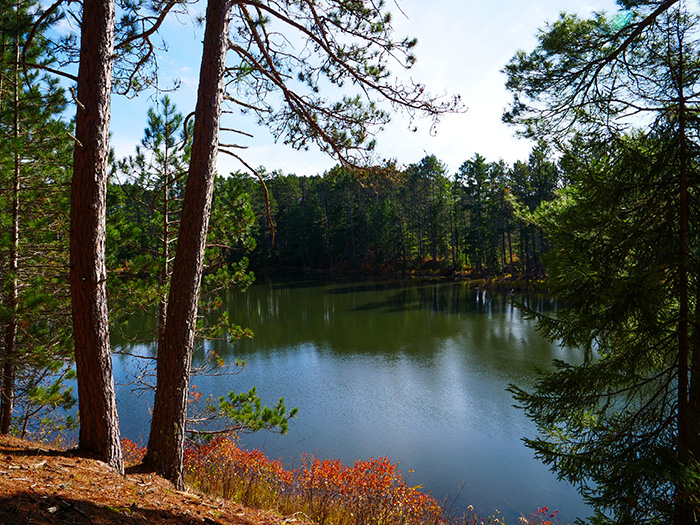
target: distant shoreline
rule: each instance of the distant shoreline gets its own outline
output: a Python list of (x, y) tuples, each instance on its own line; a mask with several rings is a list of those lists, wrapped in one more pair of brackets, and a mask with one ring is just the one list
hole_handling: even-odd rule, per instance
[(403, 271), (394, 268), (360, 269), (339, 268), (317, 269), (275, 265), (251, 270), (254, 275), (267, 278), (295, 276), (300, 274), (305, 277), (314, 276), (320, 276), (334, 279), (348, 278), (369, 279), (406, 280), (441, 282), (461, 282), (472, 288), (506, 292), (533, 292), (546, 293), (548, 289), (546, 279), (541, 277), (528, 279), (524, 274), (518, 274), (513, 277), (509, 274), (490, 279), (486, 277), (475, 276), (475, 272), (442, 272), (438, 270), (428, 270), (422, 269)]

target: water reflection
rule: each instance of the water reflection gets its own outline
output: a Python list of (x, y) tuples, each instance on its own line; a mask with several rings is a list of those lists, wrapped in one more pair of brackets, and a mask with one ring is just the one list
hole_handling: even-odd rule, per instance
[[(411, 483), (422, 484), (438, 498), (457, 496), (464, 481), (465, 485), (456, 506), (475, 505), (485, 513), (499, 508), (510, 520), (543, 504), (560, 510), (564, 519), (587, 513), (574, 489), (556, 481), (522, 444), (521, 437), (535, 433), (529, 421), (515, 408), (506, 388), (509, 383), (528, 384), (536, 367), (548, 367), (552, 359), (576, 360), (576, 353), (542, 341), (531, 323), (524, 323), (507, 295), (473, 290), (459, 283), (294, 281), (256, 284), (246, 293), (232, 291), (225, 294), (223, 305), (232, 320), (255, 331), (255, 338), (228, 344), (213, 341), (211, 348), (228, 359), (243, 358), (249, 366), (240, 376), (195, 378), (200, 392), (220, 396), (231, 390), (244, 391), (255, 385), (267, 404), (285, 396), (288, 405), (301, 409), (287, 436), (260, 434), (243, 437), (245, 444), (263, 448), (267, 453), (293, 465), (301, 452), (315, 453), (324, 458), (340, 458), (347, 462), (385, 454), (402, 463), (403, 472), (413, 469)], [(148, 408), (128, 397), (127, 390), (120, 390), (120, 410), (127, 437), (142, 438), (148, 423)], [(556, 309), (554, 301), (541, 295), (517, 298), (544, 312)]]

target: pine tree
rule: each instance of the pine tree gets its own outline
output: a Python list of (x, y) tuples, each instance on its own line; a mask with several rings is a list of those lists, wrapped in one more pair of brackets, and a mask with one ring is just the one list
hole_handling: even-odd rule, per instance
[[(182, 198), (186, 181), (189, 153), (188, 130), (184, 126), (184, 116), (179, 112), (168, 96), (164, 96), (156, 105), (148, 110), (144, 136), (134, 155), (121, 160), (117, 164), (114, 171), (124, 183), (112, 185), (112, 191), (124, 194), (125, 200), (119, 207), (113, 206), (107, 212), (123, 213), (125, 206), (131, 209), (131, 224), (124, 225), (117, 222), (110, 225), (110, 233), (121, 238), (113, 245), (122, 247), (126, 244), (132, 246), (129, 259), (114, 260), (112, 264), (129, 263), (128, 274), (146, 276), (153, 280), (149, 283), (143, 282), (147, 289), (154, 289), (155, 297), (146, 297), (147, 304), (158, 303), (158, 334), (162, 335), (167, 311), (167, 288), (170, 278), (174, 243), (177, 237)], [(126, 237), (121, 232), (123, 228), (136, 234), (135, 238)], [(128, 301), (129, 297), (122, 297), (121, 301)]]
[[(111, 309), (121, 318), (126, 318), (134, 312), (156, 313), (158, 330), (155, 334), (138, 334), (139, 338), (157, 341), (162, 337), (167, 313), (167, 302), (175, 240), (180, 226), (181, 204), (187, 178), (192, 132), (191, 126), (185, 127), (185, 119), (166, 95), (153, 107), (148, 110), (143, 139), (133, 155), (112, 164), (113, 179), (108, 190), (107, 225), (109, 244), (108, 263), (111, 268), (110, 291), (113, 301)], [(248, 234), (252, 223), (252, 217), (247, 196), (229, 178), (217, 177), (213, 199), (211, 222), (208, 235), (203, 274), (203, 295), (200, 307), (207, 311), (217, 302), (219, 291), (237, 286), (243, 289), (253, 280), (247, 269), (247, 259), (242, 256), (234, 259), (233, 251), (245, 252), (251, 249), (253, 241)], [(200, 321), (197, 330), (198, 340), (210, 335), (217, 335), (225, 328), (238, 331), (222, 319), (223, 324), (215, 322), (210, 325)]]
[[(0, 191), (3, 195), (0, 222), (3, 226), (0, 241), (0, 275), (2, 279), (3, 308), (0, 312), (3, 334), (0, 358), (2, 369), (2, 395), (0, 401), (0, 433), (8, 433), (11, 429), (22, 434), (38, 427), (37, 418), (47, 423), (50, 413), (59, 406), (67, 408), (75, 402), (69, 390), (63, 386), (63, 379), (72, 375), (72, 362), (69, 343), (70, 331), (65, 327), (68, 308), (65, 274), (67, 270), (67, 183), (70, 173), (69, 125), (60, 119), (67, 102), (56, 81), (34, 70), (25, 70), (20, 62), (24, 59), (51, 65), (53, 58), (43, 33), (54, 21), (51, 17), (35, 28), (31, 12), (37, 7), (34, 1), (18, 1), (12, 6), (5, 4), (0, 15), (0, 120)], [(32, 31), (37, 35), (30, 45), (26, 40)]]
[[(370, 94), (410, 113), (418, 112), (438, 119), (441, 114), (459, 108), (459, 99), (442, 100), (427, 93), (422, 85), (393, 83), (386, 62), (400, 56), (400, 65), (410, 67), (414, 60), (410, 52), (416, 41), (408, 39), (397, 41), (392, 38), (391, 17), (386, 13), (382, 2), (344, 2), (326, 5), (310, 0), (299, 2), (259, 2), (251, 5), (225, 0), (208, 0), (190, 166), (174, 263), (165, 335), (159, 343), (158, 364), (158, 383), (146, 461), (178, 485), (182, 485), (182, 465), (187, 394), (206, 239), (215, 175), (216, 156), (220, 148), (245, 163), (236, 152), (219, 144), (219, 128), (225, 87), (227, 101), (242, 110), (256, 113), (274, 136), (297, 148), (304, 148), (313, 142), (350, 165), (373, 150), (372, 130), (388, 121), (388, 113), (378, 107), (374, 100), (362, 100)], [(331, 103), (319, 94), (321, 77), (335, 85), (352, 84), (358, 88), (358, 94)], [(286, 39), (268, 38), (272, 19), (292, 38), (298, 38), (309, 45), (301, 55), (290, 54)], [(232, 53), (231, 67), (227, 68), (226, 52)]]
[(572, 185), (540, 213), (540, 219), (556, 246), (548, 264), (551, 289), (567, 306), (554, 318), (529, 312), (549, 337), (582, 350), (583, 364), (555, 363), (555, 370), (543, 373), (533, 390), (511, 387), (526, 412), (538, 425), (540, 436), (526, 441), (562, 478), (576, 484), (596, 511), (596, 523), (696, 523), (700, 509), (700, 422), (698, 282), (697, 191), (698, 126), (693, 112), (697, 104), (699, 60), (696, 16), (674, 2), (626, 2), (637, 9), (610, 19), (601, 14), (587, 21), (565, 14), (540, 37), (540, 43), (532, 54), (519, 53), (507, 67), (508, 83), (516, 98), (507, 119), (522, 125), (526, 133), (568, 141), (576, 151), (561, 162)]

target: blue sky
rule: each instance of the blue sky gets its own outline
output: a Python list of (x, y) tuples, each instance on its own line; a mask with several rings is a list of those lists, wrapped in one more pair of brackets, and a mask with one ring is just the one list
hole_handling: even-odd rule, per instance
[[(430, 135), (428, 121), (418, 121), (418, 132), (409, 132), (407, 118), (399, 113), (377, 138), (379, 155), (384, 158), (394, 158), (404, 165), (419, 161), (426, 154), (434, 154), (447, 165), (450, 175), (465, 161), (478, 152), (490, 161), (502, 159), (509, 163), (527, 158), (532, 144), (514, 137), (515, 130), (501, 123), (501, 115), (510, 98), (504, 87), (505, 77), (500, 71), (518, 49), (530, 50), (535, 46), (537, 30), (547, 21), (554, 21), (562, 10), (588, 16), (593, 11), (616, 12), (615, 0), (502, 0), (498, 3), (457, 0), (389, 0), (387, 4), (393, 15), (393, 24), (397, 35), (418, 37), (417, 63), (409, 74), (413, 79), (425, 83), (432, 93), (459, 93), (468, 110), (464, 113), (444, 117), (434, 137)], [(163, 33), (170, 49), (159, 60), (160, 85), (166, 89), (177, 78), (181, 83), (180, 89), (170, 95), (182, 113), (188, 114), (194, 108), (200, 59), (202, 30), (188, 17), (182, 15), (168, 21)], [(267, 131), (236, 115), (226, 115), (221, 126), (242, 129), (255, 135), (242, 155), (250, 165), (301, 175), (321, 174), (335, 164), (334, 160), (318, 150), (297, 152), (281, 144), (276, 144)], [(114, 96), (112, 106), (112, 143), (118, 156), (130, 155), (142, 137), (148, 107), (153, 104), (153, 94), (145, 93), (134, 99)], [(220, 154), (218, 164), (220, 174), (242, 168), (234, 159)], [(193, 15), (204, 12), (204, 2), (190, 8)]]

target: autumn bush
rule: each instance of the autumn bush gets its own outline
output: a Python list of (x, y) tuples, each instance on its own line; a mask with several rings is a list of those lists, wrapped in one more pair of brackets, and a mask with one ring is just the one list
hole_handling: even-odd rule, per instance
[(140, 463), (144, 457), (146, 452), (145, 448), (130, 440), (124, 438), (121, 443), (122, 445), (122, 455), (125, 466), (131, 466)]
[[(371, 458), (365, 461), (357, 461), (350, 467), (337, 460), (323, 460), (307, 454), (301, 456), (299, 468), (289, 470), (279, 461), (271, 460), (258, 450), (249, 451), (239, 448), (234, 435), (221, 435), (209, 442), (190, 446), (185, 450), (185, 482), (190, 489), (215, 496), (236, 501), (246, 506), (277, 511), (285, 515), (301, 514), (317, 524), (353, 525), (503, 525), (504, 521), (497, 514), (482, 519), (470, 505), (465, 515), (458, 519), (446, 517), (444, 510), (432, 496), (421, 491), (419, 486), (409, 486), (397, 466), (387, 458)], [(528, 518), (521, 517), (518, 524), (537, 525), (555, 525), (557, 512), (550, 513), (547, 507), (541, 507)], [(137, 463), (144, 457), (145, 449), (127, 439), (122, 441), (125, 464)]]
[(381, 525), (442, 524), (443, 511), (433, 497), (407, 485), (396, 465), (385, 458), (357, 461), (351, 468), (336, 460), (322, 460), (308, 455), (302, 455), (300, 469), (286, 470), (280, 461), (271, 460), (258, 450), (248, 451), (239, 448), (234, 436), (220, 436), (208, 443), (189, 447), (185, 453), (185, 479), (188, 486), (195, 490), (237, 501), (247, 506), (278, 510), (285, 514), (302, 513), (318, 524), (332, 523), (338, 525)]
[(237, 501), (247, 506), (268, 509), (279, 507), (293, 480), (292, 474), (283, 468), (282, 462), (271, 460), (258, 450), (247, 451), (239, 448), (234, 437), (227, 435), (222, 435), (208, 443), (188, 447), (185, 452), (185, 483), (194, 490)]
[(385, 458), (356, 461), (353, 467), (347, 467), (337, 460), (320, 460), (312, 456), (303, 455), (301, 468), (295, 470), (293, 493), (301, 510), (319, 524), (329, 523), (354, 525), (367, 524), (434, 524), (443, 523), (443, 510), (433, 497), (420, 491), (418, 487), (411, 487), (407, 485), (396, 465)]

